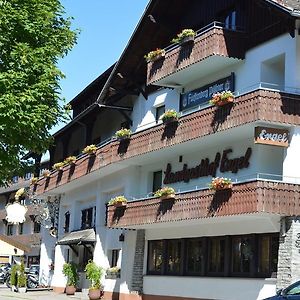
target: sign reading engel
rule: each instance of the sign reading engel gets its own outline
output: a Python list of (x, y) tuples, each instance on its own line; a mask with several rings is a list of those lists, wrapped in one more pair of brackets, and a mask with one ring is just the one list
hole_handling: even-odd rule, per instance
[(210, 84), (209, 84), (197, 89), (181, 95), (180, 100), (180, 110), (184, 110), (207, 102), (211, 99), (212, 99), (212, 95), (215, 93), (220, 92), (227, 90), (234, 91), (234, 73), (231, 73), (231, 75), (225, 78), (223, 78)]
[(278, 146), (287, 147), (288, 147), (289, 143), (289, 132), (287, 129), (283, 129), (264, 127), (255, 127), (255, 143), (265, 144)]
[(232, 152), (232, 149), (228, 149), (223, 151), (222, 156), (219, 152), (216, 153), (214, 161), (210, 162), (209, 158), (202, 159), (200, 164), (192, 168), (188, 168), (188, 164), (184, 164), (182, 170), (174, 172), (172, 172), (172, 167), (170, 163), (167, 166), (165, 173), (164, 184), (167, 184), (184, 181), (185, 182), (189, 182), (189, 180), (201, 177), (211, 176), (215, 177), (218, 168), (220, 167), (220, 173), (228, 172), (237, 173), (241, 169), (248, 168), (249, 164), (249, 160), (253, 150), (249, 147), (243, 156), (235, 158), (229, 158), (228, 154)]

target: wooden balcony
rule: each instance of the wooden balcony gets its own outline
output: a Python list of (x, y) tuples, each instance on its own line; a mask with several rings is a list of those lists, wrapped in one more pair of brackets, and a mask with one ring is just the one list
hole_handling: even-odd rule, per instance
[(159, 60), (147, 63), (147, 85), (152, 84), (165, 86), (172, 85), (183, 85), (187, 83), (185, 80), (188, 76), (188, 72), (206, 72), (202, 75), (218, 70), (213, 70), (215, 64), (223, 68), (225, 63), (226, 65), (236, 63), (236, 59), (244, 59), (245, 55), (245, 34), (242, 32), (232, 31), (216, 26), (214, 22), (210, 27), (196, 35), (194, 43), (179, 45), (172, 47), (169, 51), (168, 48), (164, 59)]
[(95, 156), (84, 156), (78, 159), (75, 165), (71, 165), (64, 167), (63, 171), (54, 171), (50, 177), (40, 179), (34, 189), (37, 195), (42, 194), (46, 192), (62, 186), (92, 173), (106, 166), (152, 152), (157, 152), (172, 146), (187, 142), (243, 125), (258, 121), (262, 121), (279, 124), (287, 124), (300, 125), (300, 96), (284, 93), (261, 90), (258, 90), (248, 93), (236, 98), (234, 105), (229, 105), (219, 108), (211, 106), (180, 118), (178, 124), (174, 123), (172, 126), (158, 125), (132, 135), (130, 141), (123, 143), (117, 141), (113, 141), (101, 147), (99, 147)]
[(127, 208), (116, 208), (113, 206), (108, 206), (107, 211), (107, 226), (111, 228), (142, 228), (147, 225), (177, 221), (192, 220), (204, 218), (227, 216), (244, 214), (267, 213), (292, 216), (300, 214), (300, 185), (262, 181), (254, 181), (234, 185), (232, 190), (226, 190), (217, 192), (210, 190), (203, 190), (178, 194), (176, 195), (175, 200), (161, 200), (158, 198), (144, 199), (137, 201), (127, 203)]

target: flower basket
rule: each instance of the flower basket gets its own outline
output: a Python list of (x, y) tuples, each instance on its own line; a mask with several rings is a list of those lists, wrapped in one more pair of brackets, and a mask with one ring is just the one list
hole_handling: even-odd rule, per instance
[(216, 191), (231, 189), (233, 185), (232, 184), (231, 179), (220, 177), (222, 178), (217, 177), (213, 179), (212, 180), (210, 184), (209, 183), (209, 188)]
[(177, 122), (178, 120), (178, 112), (177, 114), (176, 110), (170, 109), (172, 110), (167, 110), (161, 117), (162, 120), (164, 124), (168, 124), (173, 122)]
[(156, 61), (161, 59), (165, 57), (165, 50), (163, 49), (158, 48), (155, 50), (151, 51), (146, 55), (143, 57), (146, 59), (147, 63)]
[(36, 177), (32, 177), (30, 181), (30, 184), (35, 185), (36, 185), (39, 179)]
[(89, 145), (85, 147), (82, 151), (82, 153), (90, 155), (95, 155), (97, 150), (97, 149), (96, 145), (92, 144), (93, 145)]
[(57, 162), (59, 163), (55, 163), (52, 168), (55, 170), (60, 171), (62, 171), (64, 166), (65, 166), (65, 163), (63, 162)]
[(51, 174), (50, 170), (46, 169), (42, 171), (42, 176), (45, 178), (49, 178)]
[(126, 207), (127, 203), (127, 199), (123, 196), (118, 196), (114, 198), (113, 198), (109, 201), (108, 205), (113, 205), (115, 207)]
[(119, 129), (121, 130), (116, 131), (115, 136), (119, 142), (120, 141), (121, 141), (130, 139), (132, 133), (130, 129), (124, 128)]
[(70, 156), (68, 157), (64, 160), (65, 164), (71, 164), (71, 165), (76, 163), (77, 158), (75, 157), (77, 156)]
[(161, 200), (174, 199), (175, 197), (175, 190), (173, 188), (169, 187), (164, 187), (160, 189), (155, 192), (154, 195), (155, 197), (159, 197)]
[(196, 34), (194, 30), (192, 29), (184, 29), (179, 33), (178, 33), (176, 38), (172, 39), (171, 43), (178, 43), (182, 45), (183, 44), (194, 42), (194, 39)]
[(214, 93), (212, 99), (208, 102), (210, 102), (210, 104), (217, 106), (223, 106), (229, 103), (233, 103), (234, 101), (234, 96), (232, 92), (230, 91), (224, 91), (220, 93)]

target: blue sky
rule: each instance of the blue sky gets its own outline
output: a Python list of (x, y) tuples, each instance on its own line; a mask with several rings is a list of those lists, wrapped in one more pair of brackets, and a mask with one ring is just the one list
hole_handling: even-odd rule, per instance
[(148, 0), (71, 0), (61, 0), (62, 4), (65, 8), (67, 16), (74, 16), (73, 27), (81, 30), (77, 43), (70, 53), (59, 62), (59, 67), (65, 74), (67, 78), (61, 81), (62, 94), (68, 103), (71, 100), (91, 82), (111, 65), (119, 58), (145, 9), (148, 3)]

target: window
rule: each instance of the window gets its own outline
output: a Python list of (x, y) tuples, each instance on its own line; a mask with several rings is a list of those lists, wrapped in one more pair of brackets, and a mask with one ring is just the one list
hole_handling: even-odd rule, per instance
[(253, 250), (253, 238), (251, 237), (233, 237), (232, 240), (232, 264), (231, 269), (232, 273), (250, 273), (254, 255)]
[(278, 254), (279, 240), (278, 236), (270, 235), (266, 235), (264, 236), (260, 236), (258, 239), (258, 243), (259, 247), (258, 251), (259, 255), (258, 260), (259, 260), (258, 267), (258, 272), (262, 275), (275, 273), (277, 272)]
[(190, 239), (186, 241), (186, 263), (185, 270), (187, 274), (192, 274), (190, 275), (198, 274), (202, 274), (204, 270), (204, 244), (205, 244), (203, 239)]
[(6, 235), (10, 236), (13, 235), (13, 224), (8, 224), (7, 227)]
[(81, 223), (81, 229), (85, 229), (92, 228), (93, 226), (93, 207), (90, 208), (82, 210)]
[(32, 173), (28, 172), (27, 174), (26, 172), (24, 179), (27, 180), (31, 179), (32, 175)]
[(153, 172), (153, 181), (152, 192), (155, 192), (162, 187), (162, 171), (156, 171), (158, 172)]
[(158, 120), (159, 122), (161, 116), (164, 114), (165, 110), (165, 106), (163, 105), (164, 106), (160, 106), (156, 108), (156, 123), (158, 123)]
[(209, 270), (207, 271), (214, 273), (220, 273), (224, 272), (225, 268), (225, 245), (226, 241), (224, 237), (220, 238), (211, 238), (209, 241)]
[(27, 263), (27, 267), (30, 267), (32, 265), (39, 265), (40, 263), (40, 256), (28, 256)]
[(65, 215), (65, 220), (64, 231), (65, 233), (69, 232), (70, 218), (70, 212), (66, 212)]
[(19, 177), (20, 176), (13, 176), (12, 181), (14, 183), (18, 183)]
[(35, 222), (34, 221), (33, 229), (33, 233), (39, 233), (41, 229), (41, 225), (39, 223)]
[(120, 249), (113, 249), (112, 251), (111, 249), (111, 254), (110, 267), (116, 267), (117, 265), (118, 260), (120, 251)]
[(279, 238), (279, 234), (260, 234), (258, 235), (228, 236), (218, 237), (203, 237), (184, 239), (180, 239), (158, 240), (148, 241), (148, 250), (147, 273), (154, 275), (183, 275), (212, 276), (251, 277), (269, 277), (277, 270), (277, 265)]
[(162, 272), (163, 254), (163, 241), (161, 240), (157, 240), (159, 241), (149, 241), (148, 248), (148, 272), (151, 274), (158, 274)]
[(181, 269), (181, 264), (182, 252), (181, 254), (182, 248), (181, 250), (182, 241), (180, 240), (168, 240), (167, 243), (167, 270), (166, 270), (168, 274), (176, 274), (180, 273)]
[(234, 10), (229, 12), (225, 19), (225, 28), (227, 29), (236, 30), (236, 11)]
[(23, 233), (23, 223), (19, 223), (18, 226), (18, 231), (19, 235), (22, 235)]

